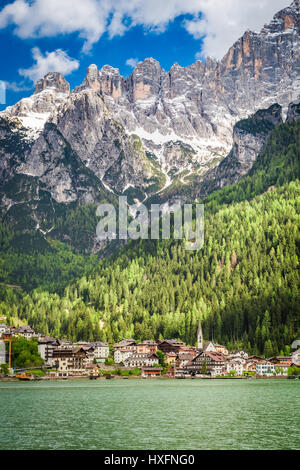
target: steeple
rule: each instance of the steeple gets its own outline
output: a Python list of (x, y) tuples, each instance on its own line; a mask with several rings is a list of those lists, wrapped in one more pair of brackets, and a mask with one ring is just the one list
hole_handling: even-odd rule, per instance
[(198, 349), (203, 349), (203, 335), (201, 321), (199, 318), (199, 322), (197, 334), (197, 345)]

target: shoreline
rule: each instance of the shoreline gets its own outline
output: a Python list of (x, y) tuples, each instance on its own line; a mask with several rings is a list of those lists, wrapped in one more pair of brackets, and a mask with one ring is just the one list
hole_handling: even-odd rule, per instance
[(179, 377), (143, 377), (139, 376), (129, 377), (115, 376), (108, 379), (105, 377), (99, 377), (91, 379), (87, 376), (73, 376), (71, 377), (39, 378), (31, 380), (21, 380), (15, 377), (0, 377), (0, 382), (11, 382), (15, 383), (17, 382), (21, 383), (40, 382), (70, 381), (79, 380), (87, 380), (91, 381), (106, 380), (153, 380), (217, 380), (278, 380), (289, 379), (289, 376), (284, 376), (274, 377), (276, 376), (268, 377), (259, 376), (257, 377), (252, 376), (250, 377), (187, 377), (183, 378)]

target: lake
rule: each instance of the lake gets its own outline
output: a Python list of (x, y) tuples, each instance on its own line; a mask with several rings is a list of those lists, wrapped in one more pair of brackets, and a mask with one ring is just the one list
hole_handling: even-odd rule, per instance
[(231, 449), (300, 449), (300, 380), (204, 380), (140, 379), (120, 380), (90, 380), (51, 381), (26, 383), (0, 382), (0, 449), (47, 449), (160, 450)]

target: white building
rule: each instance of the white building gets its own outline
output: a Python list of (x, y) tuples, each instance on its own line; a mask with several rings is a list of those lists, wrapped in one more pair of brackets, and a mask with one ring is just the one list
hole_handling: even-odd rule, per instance
[(117, 364), (124, 363), (125, 360), (131, 356), (135, 352), (130, 349), (125, 348), (123, 349), (116, 349), (114, 353), (114, 362)]
[(38, 335), (36, 335), (34, 330), (29, 326), (22, 326), (18, 328), (15, 328), (13, 331), (13, 336), (21, 336), (28, 340), (32, 339), (34, 337), (38, 337)]
[(226, 365), (227, 371), (229, 374), (231, 371), (235, 371), (236, 375), (239, 376), (243, 376), (244, 366), (246, 364), (246, 360), (241, 358), (236, 357), (238, 358), (233, 358), (228, 360)]
[(154, 365), (159, 363), (159, 359), (157, 355), (155, 354), (133, 354), (128, 357), (128, 358), (124, 360), (124, 366), (129, 367), (135, 367), (139, 368), (144, 367), (153, 367)]
[(256, 364), (256, 374), (262, 376), (271, 376), (275, 375), (275, 365), (271, 363), (268, 361), (263, 361), (261, 362)]
[(0, 326), (0, 339), (2, 336), (2, 334), (6, 332), (7, 326), (5, 324), (1, 323)]
[(239, 358), (247, 360), (248, 358), (248, 353), (245, 352), (241, 350), (239, 351), (235, 351), (230, 354), (228, 358), (231, 359)]
[(118, 349), (125, 349), (133, 351), (131, 352), (136, 352), (136, 341), (132, 339), (124, 339), (120, 341), (118, 341), (120, 342), (114, 345), (114, 351), (116, 351)]
[(42, 337), (38, 342), (38, 352), (42, 358), (45, 362), (46, 365), (48, 365), (52, 366), (53, 360), (53, 351), (59, 347), (59, 340), (56, 339), (51, 337)]
[(96, 359), (105, 359), (109, 357), (109, 346), (107, 343), (99, 342), (93, 342), (92, 345), (94, 349), (94, 354)]
[(292, 364), (300, 364), (300, 347), (299, 349), (292, 353)]

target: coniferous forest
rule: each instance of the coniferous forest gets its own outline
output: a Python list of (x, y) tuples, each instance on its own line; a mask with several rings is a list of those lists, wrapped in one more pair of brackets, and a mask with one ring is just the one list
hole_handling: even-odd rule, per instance
[[(69, 244), (32, 233), (20, 234), (3, 219), (0, 228), (0, 316), (8, 316), (8, 323), (28, 323), (38, 331), (72, 340), (100, 340), (112, 342), (124, 337), (140, 339), (179, 338), (189, 344), (195, 344), (198, 321), (201, 316), (204, 337), (227, 345), (230, 349), (241, 347), (255, 354), (284, 354), (286, 346), (300, 335), (300, 281), (299, 260), (300, 238), (299, 232), (300, 220), (300, 122), (278, 126), (271, 134), (267, 144), (247, 176), (237, 183), (212, 194), (203, 201), (205, 205), (205, 240), (203, 249), (193, 252), (185, 250), (184, 241), (131, 241), (108, 257), (100, 259), (99, 255), (87, 254), (86, 244), (80, 245), (80, 239), (85, 240), (94, 233), (97, 221), (93, 206), (76, 209), (66, 220), (69, 232), (75, 235)], [(79, 234), (82, 226), (84, 237)]]

